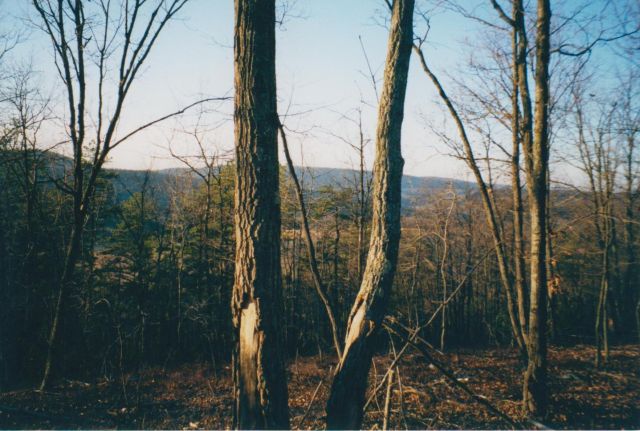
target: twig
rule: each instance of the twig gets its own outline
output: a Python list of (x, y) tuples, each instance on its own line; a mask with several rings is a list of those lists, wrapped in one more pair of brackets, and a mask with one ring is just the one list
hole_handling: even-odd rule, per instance
[(383, 431), (388, 430), (390, 411), (391, 400), (392, 390), (394, 375), (394, 369), (392, 368), (387, 378), (387, 386), (385, 402), (384, 406), (383, 427), (382, 426)]
[[(395, 372), (397, 380), (399, 395), (399, 409), (401, 414), (402, 420), (406, 429), (408, 429), (404, 407), (404, 394), (403, 387), (401, 379), (400, 370), (399, 366), (396, 365)], [(394, 359), (397, 358), (397, 352), (391, 335), (387, 330), (387, 333), (389, 336), (393, 354), (394, 355)]]
[[(397, 354), (378, 385), (374, 389), (372, 393), (369, 397), (363, 408), (363, 413), (365, 412), (380, 390), (383, 386), (390, 372), (390, 370), (396, 367), (403, 354), (411, 344), (405, 342), (405, 344), (398, 354)], [(422, 327), (417, 327), (411, 335), (411, 339), (415, 338), (421, 328)]]
[(230, 97), (215, 97), (213, 98), (207, 98), (199, 100), (184, 107), (174, 112), (165, 115), (142, 125), (138, 127), (113, 143), (110, 147), (112, 149), (114, 148), (134, 135), (154, 125), (176, 116), (181, 115), (192, 108), (203, 104), (208, 102), (215, 101), (227, 101), (233, 99)]

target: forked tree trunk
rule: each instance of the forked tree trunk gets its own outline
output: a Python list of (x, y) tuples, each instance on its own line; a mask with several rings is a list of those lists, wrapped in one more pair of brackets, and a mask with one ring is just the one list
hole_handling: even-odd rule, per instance
[[(73, 284), (75, 268), (81, 257), (84, 228), (89, 217), (103, 166), (106, 162), (111, 150), (136, 134), (152, 125), (184, 112), (189, 107), (145, 124), (117, 140), (116, 133), (126, 97), (140, 70), (166, 24), (187, 2), (183, 0), (162, 1), (154, 6), (153, 12), (147, 14), (140, 12), (145, 2), (138, 1), (123, 6), (124, 23), (111, 33), (106, 23), (113, 19), (112, 8), (107, 6), (99, 8), (101, 17), (94, 18), (85, 13), (86, 0), (69, 1), (33, 0), (32, 4), (41, 22), (38, 26), (51, 40), (55, 55), (55, 62), (62, 81), (68, 104), (68, 123), (66, 128), (73, 151), (72, 183), (67, 186), (73, 198), (73, 223), (65, 255), (65, 261), (59, 285), (48, 341), (47, 355), (40, 388), (45, 389), (49, 383), (56, 346), (59, 342), (59, 326)], [(91, 98), (86, 96), (91, 93), (89, 76), (98, 76), (97, 85), (99, 96), (98, 111), (102, 113), (103, 103), (101, 94), (109, 92), (102, 87), (112, 80), (108, 76), (108, 57), (115, 53), (106, 46), (121, 36), (126, 40), (119, 52), (120, 59), (115, 59), (120, 65), (112, 114), (98, 115), (96, 135), (92, 139), (88, 139), (89, 123), (87, 103)], [(85, 41), (96, 39), (96, 59), (87, 51)], [(140, 27), (135, 23), (142, 25), (144, 34), (135, 44), (130, 35), (139, 33)], [(86, 143), (92, 140), (93, 157), (85, 157)], [(90, 64), (97, 66), (97, 72), (89, 72)], [(142, 15), (147, 16), (147, 20), (134, 18)]]
[(367, 387), (367, 379), (373, 353), (373, 338), (382, 323), (396, 268), (400, 235), (401, 183), (404, 162), (401, 153), (401, 130), (404, 113), (404, 103), (411, 50), (414, 0), (395, 0), (393, 4), (383, 91), (379, 106), (373, 186), (373, 207), (370, 246), (362, 283), (349, 317), (344, 351), (336, 370), (327, 405), (327, 428), (332, 429), (360, 429), (362, 420), (364, 399)]
[(548, 144), (548, 116), (549, 98), (550, 18), (551, 14), (549, 0), (538, 0), (537, 11), (536, 57), (535, 78), (535, 123), (532, 146), (525, 148), (527, 181), (531, 222), (531, 237), (530, 271), (531, 282), (529, 328), (527, 343), (529, 362), (524, 376), (523, 397), (525, 413), (542, 418), (545, 414), (548, 400), (547, 387), (547, 342), (546, 338), (547, 322), (546, 242), (546, 203), (547, 196), (546, 189), (549, 151)]
[(241, 429), (289, 428), (287, 385), (284, 363), (280, 320), (283, 313), (280, 258), (280, 234), (281, 220), (279, 190), (279, 167), (278, 163), (275, 52), (275, 0), (235, 0), (235, 111), (234, 115), (236, 158), (235, 216), (236, 262), (232, 304), (234, 332), (237, 342), (234, 349), (233, 373), (234, 379), (234, 427)]

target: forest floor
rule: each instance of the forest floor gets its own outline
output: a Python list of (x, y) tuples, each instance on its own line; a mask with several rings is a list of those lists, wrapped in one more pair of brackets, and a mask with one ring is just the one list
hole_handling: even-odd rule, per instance
[[(125, 376), (124, 380), (89, 383), (68, 380), (60, 382), (47, 391), (24, 390), (0, 393), (0, 428), (29, 428), (212, 429), (231, 427), (232, 399), (229, 367), (217, 372), (205, 365), (197, 364), (166, 370), (156, 368)], [(549, 416), (544, 424), (551, 428), (610, 429), (640, 429), (640, 345), (625, 345), (612, 348), (606, 369), (596, 370), (593, 366), (594, 348), (582, 345), (573, 347), (551, 347), (549, 354), (549, 372), (551, 396)], [(425, 362), (419, 354), (409, 353), (400, 362), (399, 373), (401, 385), (394, 383), (389, 427), (399, 429), (506, 429), (510, 426), (452, 384), (436, 369)], [(438, 359), (449, 367), (461, 382), (515, 420), (520, 420), (521, 366), (513, 350), (462, 350), (441, 355)], [(291, 425), (296, 429), (315, 429), (324, 427), (324, 408), (329, 388), (328, 370), (336, 363), (335, 357), (302, 357), (290, 364), (289, 385)], [(367, 410), (364, 427), (375, 429), (382, 426), (386, 384)], [(380, 382), (390, 362), (389, 357), (377, 357), (374, 362), (370, 382)], [(315, 391), (317, 395), (308, 409)]]

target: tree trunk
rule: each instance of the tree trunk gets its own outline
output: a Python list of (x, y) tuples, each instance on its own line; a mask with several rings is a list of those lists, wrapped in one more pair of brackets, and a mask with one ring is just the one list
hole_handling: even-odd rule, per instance
[(358, 188), (359, 195), (358, 199), (359, 203), (357, 224), (358, 222), (358, 257), (358, 283), (361, 283), (363, 275), (365, 258), (366, 253), (365, 248), (365, 232), (366, 228), (365, 223), (366, 201), (365, 180), (364, 140), (362, 129), (361, 117), (359, 123), (359, 134), (360, 138), (359, 147), (359, 181)]
[(396, 268), (400, 235), (401, 195), (401, 181), (404, 162), (401, 153), (401, 130), (404, 113), (404, 104), (412, 40), (414, 0), (395, 0), (392, 9), (392, 15), (382, 97), (379, 106), (373, 188), (373, 211), (370, 244), (366, 267), (360, 289), (349, 317), (344, 352), (337, 367), (327, 405), (327, 429), (360, 429), (362, 420), (364, 400), (367, 387), (367, 380), (373, 353), (373, 338), (382, 323)]
[[(520, 131), (519, 86), (519, 70), (518, 66), (519, 60), (519, 36), (518, 29), (514, 25), (512, 37), (513, 64), (512, 113), (512, 153), (511, 164), (512, 186), (513, 212), (515, 288), (517, 300), (519, 323), (523, 341), (527, 340), (527, 321), (525, 297), (525, 266), (523, 224), (523, 214), (522, 193), (520, 177)], [(518, 9), (513, 7), (513, 22), (518, 19)]]
[(63, 308), (66, 303), (66, 299), (74, 277), (75, 268), (81, 253), (80, 253), (82, 233), (84, 226), (84, 215), (76, 213), (75, 217), (81, 217), (75, 221), (70, 237), (70, 242), (67, 248), (63, 271), (59, 284), (51, 327), (49, 332), (47, 348), (47, 354), (42, 379), (39, 388), (41, 391), (45, 389), (49, 383), (54, 359), (55, 348), (59, 339), (58, 330)]
[[(610, 229), (611, 223), (610, 219), (611, 215), (609, 211), (610, 205), (608, 200), (603, 209), (603, 225), (604, 243), (602, 261), (602, 270), (599, 296), (596, 313), (595, 331), (596, 347), (595, 366), (599, 367), (606, 364), (608, 354), (607, 299), (610, 281), (610, 261), (611, 233)], [(603, 359), (602, 352), (604, 348), (605, 355)]]
[(280, 234), (281, 220), (279, 190), (279, 172), (277, 142), (276, 74), (275, 65), (275, 0), (235, 0), (235, 115), (236, 178), (235, 203), (236, 269), (232, 300), (233, 323), (236, 340), (233, 365), (235, 406), (234, 411), (234, 427), (241, 429), (289, 429), (287, 385), (283, 354), (281, 330), (282, 302), (280, 255)]
[(546, 338), (547, 322), (546, 242), (546, 214), (547, 196), (546, 189), (549, 151), (548, 146), (549, 68), (550, 46), (550, 9), (549, 0), (538, 0), (537, 11), (536, 57), (535, 78), (536, 89), (535, 96), (535, 125), (532, 146), (526, 149), (526, 166), (531, 224), (531, 241), (530, 272), (531, 282), (529, 328), (527, 346), (529, 361), (524, 377), (523, 394), (523, 402), (526, 413), (542, 418), (546, 413), (548, 396), (547, 391), (547, 342)]
[(554, 259), (554, 252), (551, 233), (552, 233), (549, 211), (547, 213), (547, 229), (546, 260), (548, 287), (549, 315), (549, 336), (551, 341), (557, 338), (557, 295), (559, 294), (560, 286), (560, 280), (556, 270), (556, 263)]
[[(626, 183), (624, 192), (625, 200), (625, 213), (626, 219), (624, 223), (626, 256), (627, 264), (624, 274), (623, 295), (624, 298), (632, 299), (636, 297), (636, 268), (636, 253), (635, 224), (636, 200), (639, 193), (634, 188), (634, 169), (635, 133), (630, 132), (630, 134), (627, 138), (627, 144), (625, 166), (625, 173)], [(623, 316), (630, 321), (634, 313), (634, 307), (633, 300), (627, 300), (623, 306)], [(640, 338), (640, 323), (636, 328), (638, 336)]]

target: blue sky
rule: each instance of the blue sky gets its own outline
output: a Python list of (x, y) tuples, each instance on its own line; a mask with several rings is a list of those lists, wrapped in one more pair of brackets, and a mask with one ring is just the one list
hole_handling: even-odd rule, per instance
[[(291, 16), (277, 32), (277, 60), (279, 107), (281, 114), (288, 110), (295, 114), (285, 122), (293, 130), (289, 138), (296, 163), (315, 166), (350, 167), (356, 164), (356, 153), (332, 134), (353, 140), (357, 132), (353, 124), (340, 118), (344, 115), (353, 116), (357, 108), (362, 107), (366, 134), (373, 139), (375, 133), (376, 101), (360, 41), (361, 37), (372, 67), (381, 80), (388, 32), (379, 22), (385, 6), (383, 0), (297, 0)], [(162, 35), (128, 100), (120, 129), (122, 133), (140, 124), (177, 109), (201, 97), (231, 95), (233, 80), (233, 0), (192, 0)], [(442, 124), (446, 116), (436, 103), (437, 97), (414, 57), (411, 66), (403, 132), (403, 150), (406, 174), (470, 179), (466, 166), (447, 155), (449, 151), (424, 123)], [(169, 122), (124, 144), (113, 152), (109, 166), (130, 169), (164, 168), (179, 165), (169, 156), (168, 145), (181, 154), (194, 153), (193, 141), (180, 130), (192, 130), (195, 118), (187, 117), (178, 122)], [(470, 50), (464, 46), (465, 39), (473, 40), (478, 25), (452, 12), (440, 12), (432, 16), (427, 53), (430, 64), (446, 81), (445, 72), (455, 77), (457, 66), (467, 59)], [(33, 30), (29, 39), (17, 52), (16, 56), (31, 59), (43, 87), (55, 98), (60, 95), (50, 44), (37, 30)], [(220, 126), (203, 134), (213, 151), (232, 149), (233, 135), (230, 102), (220, 113), (207, 115), (206, 122)], [(31, 6), (28, 0), (4, 0), (4, 11), (17, 20), (29, 15)], [(479, 4), (477, 11), (497, 20), (488, 2), (469, 0), (469, 4)], [(373, 144), (367, 151), (368, 163), (373, 159)]]

